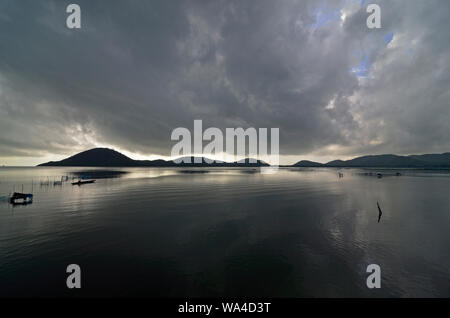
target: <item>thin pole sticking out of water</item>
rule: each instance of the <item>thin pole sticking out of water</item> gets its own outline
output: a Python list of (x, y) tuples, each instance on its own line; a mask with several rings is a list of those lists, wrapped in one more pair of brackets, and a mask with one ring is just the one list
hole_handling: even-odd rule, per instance
[(377, 203), (378, 210), (379, 212), (378, 218), (378, 222), (379, 224), (382, 215), (382, 211), (380, 207), (378, 201)]

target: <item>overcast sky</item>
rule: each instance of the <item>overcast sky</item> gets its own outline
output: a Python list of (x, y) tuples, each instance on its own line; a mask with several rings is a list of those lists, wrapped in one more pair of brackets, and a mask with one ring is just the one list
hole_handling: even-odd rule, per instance
[[(203, 119), (203, 127), (255, 127), (279, 127), (281, 163), (292, 163), (302, 159), (324, 161), (361, 155), (389, 153), (406, 154), (450, 151), (450, 1), (446, 0), (341, 0), (319, 1), (315, 0), (137, 1), (34, 1), (0, 0), (0, 164), (25, 165), (58, 159), (97, 146), (112, 147), (138, 159), (169, 155), (174, 142), (169, 139), (175, 127), (193, 128), (193, 119)], [(66, 5), (76, 3), (81, 6), (82, 28), (69, 30), (66, 26)], [(368, 29), (366, 7), (370, 2), (381, 5), (381, 29)]]

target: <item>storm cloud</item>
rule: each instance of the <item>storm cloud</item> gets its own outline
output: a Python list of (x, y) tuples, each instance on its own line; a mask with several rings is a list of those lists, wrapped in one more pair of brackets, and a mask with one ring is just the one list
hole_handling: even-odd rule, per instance
[[(278, 127), (280, 131), (280, 151), (283, 164), (302, 159), (324, 160), (365, 154), (446, 152), (450, 150), (450, 75), (450, 2), (445, 0), (421, 1), (302, 0), (150, 1), (75, 1), (82, 9), (82, 29), (69, 29), (65, 26), (69, 1), (16, 1), (0, 0), (0, 160), (7, 163), (16, 158), (31, 158), (27, 162), (40, 163), (45, 158), (60, 158), (98, 145), (107, 145), (132, 154), (168, 156), (174, 142), (169, 139), (175, 127), (192, 128), (194, 119), (203, 119), (203, 127)], [(382, 11), (382, 29), (368, 29), (366, 7), (369, 2), (379, 4)]]

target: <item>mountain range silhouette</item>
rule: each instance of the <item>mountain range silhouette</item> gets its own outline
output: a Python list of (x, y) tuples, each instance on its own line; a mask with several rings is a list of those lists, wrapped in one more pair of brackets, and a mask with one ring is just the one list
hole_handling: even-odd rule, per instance
[[(175, 167), (179, 166), (200, 167), (255, 167), (270, 166), (265, 162), (257, 159), (255, 163), (250, 163), (249, 158), (236, 162), (227, 162), (215, 160), (208, 164), (206, 157), (198, 157), (200, 162), (195, 162), (193, 155), (189, 163), (177, 163), (171, 160), (135, 160), (128, 157), (117, 151), (107, 148), (94, 148), (77, 154), (60, 161), (51, 161), (37, 166), (71, 166), (114, 167)], [(371, 155), (359, 157), (349, 160), (334, 160), (324, 164), (316, 162), (304, 160), (298, 162), (292, 165), (294, 167), (375, 167), (398, 168), (450, 168), (450, 153), (444, 153), (442, 154), (432, 154), (401, 156), (389, 154), (379, 155)]]

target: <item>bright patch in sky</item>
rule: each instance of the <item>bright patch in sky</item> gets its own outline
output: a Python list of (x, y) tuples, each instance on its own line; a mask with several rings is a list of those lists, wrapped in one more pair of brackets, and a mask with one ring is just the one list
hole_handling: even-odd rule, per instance
[(369, 56), (364, 56), (359, 65), (355, 67), (353, 67), (351, 71), (356, 74), (357, 77), (367, 77), (369, 72), (370, 67)]
[(341, 19), (341, 9), (332, 10), (330, 11), (327, 5), (327, 4), (323, 3), (313, 11), (316, 18), (316, 22), (312, 25), (312, 29), (315, 30), (324, 26), (329, 22), (332, 21), (340, 21)]
[(387, 46), (393, 39), (394, 37), (394, 32), (391, 32), (387, 34), (384, 38), (384, 40)]

